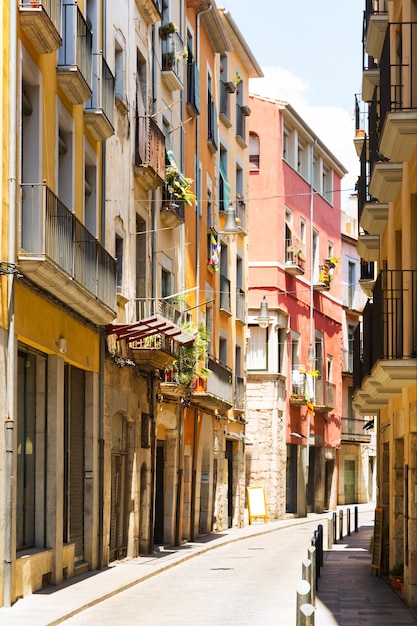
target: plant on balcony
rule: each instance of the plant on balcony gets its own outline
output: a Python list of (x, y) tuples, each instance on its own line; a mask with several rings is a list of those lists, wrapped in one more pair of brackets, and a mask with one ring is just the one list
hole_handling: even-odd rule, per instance
[(188, 205), (191, 206), (196, 203), (196, 197), (191, 188), (193, 180), (185, 177), (173, 166), (168, 166), (166, 169), (165, 179), (167, 190), (171, 197), (176, 201), (180, 201), (184, 202)]
[(160, 27), (159, 31), (161, 39), (167, 39), (169, 35), (176, 33), (178, 33), (178, 27), (172, 22), (167, 22), (163, 24)]
[(320, 269), (318, 282), (330, 287), (331, 283), (332, 275), (330, 272), (332, 270), (337, 266), (339, 261), (336, 257), (332, 257), (328, 259), (325, 259), (323, 264), (319, 266), (319, 270)]
[(184, 406), (189, 405), (199, 379), (206, 378), (210, 374), (210, 370), (204, 366), (207, 359), (209, 340), (209, 332), (205, 325), (201, 324), (196, 328), (191, 323), (187, 323), (182, 326), (184, 331), (194, 336), (194, 342), (181, 346), (178, 360), (174, 362), (174, 367), (178, 373), (178, 381), (184, 388)]

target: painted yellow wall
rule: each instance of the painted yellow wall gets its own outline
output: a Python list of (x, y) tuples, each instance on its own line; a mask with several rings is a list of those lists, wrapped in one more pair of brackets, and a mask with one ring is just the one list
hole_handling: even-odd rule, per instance
[(23, 342), (48, 354), (59, 353), (59, 338), (64, 337), (67, 341), (67, 352), (63, 355), (66, 361), (83, 369), (98, 372), (99, 368), (99, 334), (81, 324), (62, 310), (17, 282), (15, 286), (15, 327), (18, 340)]

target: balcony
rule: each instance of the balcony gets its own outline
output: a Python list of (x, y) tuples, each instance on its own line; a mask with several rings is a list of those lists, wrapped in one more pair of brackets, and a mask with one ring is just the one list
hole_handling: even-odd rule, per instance
[(305, 245), (297, 240), (294, 244), (293, 239), (286, 239), (285, 246), (285, 268), (286, 272), (294, 276), (300, 275), (304, 275), (305, 249)]
[(230, 94), (235, 92), (236, 88), (235, 84), (232, 82), (228, 82), (220, 81), (220, 89), (219, 112), (219, 117), (224, 125), (229, 129), (232, 125), (230, 118)]
[(230, 316), (231, 314), (231, 281), (224, 275), (220, 273), (220, 311)]
[[(393, 162), (409, 162), (416, 151), (417, 141), (417, 22), (403, 22), (401, 23), (390, 23), (385, 42), (383, 55), (381, 59), (381, 83), (380, 104), (381, 116), (380, 125), (382, 130), (380, 144), (380, 151)], [(393, 42), (397, 42), (394, 48)]]
[(342, 373), (345, 374), (352, 374), (353, 372), (353, 352), (349, 349), (343, 349), (342, 360)]
[(162, 61), (161, 74), (163, 82), (169, 91), (174, 92), (172, 91), (182, 90), (184, 85), (184, 69), (183, 42), (178, 33), (171, 33), (161, 40), (162, 50)]
[(388, 25), (388, 15), (387, 0), (367, 0), (366, 4), (365, 15), (366, 40), (365, 47), (367, 53), (375, 59), (380, 59)]
[(332, 383), (318, 379), (314, 379), (314, 385), (315, 389), (313, 405), (316, 412), (326, 412), (331, 411), (335, 407), (336, 401), (336, 385)]
[(182, 316), (182, 312), (164, 299), (146, 298), (138, 298), (136, 302), (136, 321), (130, 324), (113, 324), (107, 327), (107, 334), (115, 334), (118, 340), (124, 340), (128, 343), (131, 350), (132, 359), (141, 370), (151, 372), (168, 368), (178, 359), (180, 354), (179, 349), (182, 344), (190, 343), (194, 340), (193, 336), (186, 332), (180, 327)]
[(246, 137), (246, 119), (250, 114), (250, 110), (248, 106), (243, 106), (239, 104), (236, 104), (236, 140), (243, 149), (247, 148)]
[(68, 99), (73, 104), (81, 104), (89, 100), (92, 96), (92, 33), (77, 5), (64, 5), (62, 15), (62, 45), (59, 49), (57, 71), (58, 83)]
[(232, 385), (233, 375), (232, 370), (217, 359), (210, 356), (208, 362), (208, 367), (210, 374), (202, 382), (203, 384), (194, 392), (192, 401), (194, 405), (212, 410), (221, 410), (226, 411), (233, 407), (234, 403), (233, 384)]
[(361, 288), (357, 284), (349, 285), (351, 284), (342, 283), (342, 298), (343, 306), (350, 311), (361, 313), (365, 305), (366, 305), (367, 299)]
[(198, 64), (194, 61), (187, 63), (187, 88), (186, 105), (189, 115), (195, 119), (200, 113), (200, 78)]
[(93, 55), (93, 87), (92, 98), (85, 104), (84, 115), (84, 120), (86, 125), (89, 129), (95, 141), (104, 141), (114, 134), (115, 83), (114, 78), (102, 54), (98, 53)]
[(236, 288), (236, 321), (240, 322), (244, 325), (246, 322), (246, 295), (245, 291), (240, 288)]
[(20, 23), (24, 32), (39, 54), (45, 54), (53, 52), (61, 46), (62, 42), (60, 33), (61, 23), (61, 3), (54, 0), (39, 0), (39, 3), (32, 0), (20, 0), (19, 5), (19, 9)]
[(154, 24), (160, 21), (162, 17), (163, 11), (163, 0), (136, 0), (137, 7), (144, 19), (147, 24)]
[(306, 405), (307, 401), (306, 396), (306, 374), (299, 369), (295, 369), (291, 371), (291, 394), (289, 400), (290, 404), (298, 406)]
[(360, 286), (365, 295), (369, 298), (371, 298), (373, 293), (373, 289), (376, 281), (376, 266), (375, 262), (365, 262), (363, 259), (361, 262), (361, 269), (359, 283)]
[(357, 249), (359, 256), (364, 260), (370, 262), (374, 262), (379, 260), (380, 252), (380, 235), (372, 235), (368, 234), (360, 233), (358, 238)]
[(116, 317), (116, 262), (76, 217), (45, 184), (21, 184), (21, 200), (20, 228), (21, 236), (18, 255), (20, 271), (39, 287), (47, 291), (81, 315), (96, 324), (107, 324)]
[(236, 376), (235, 377), (234, 402), (234, 407), (235, 411), (243, 412), (245, 409), (245, 383), (244, 378)]
[(372, 437), (364, 427), (368, 423), (367, 420), (361, 419), (349, 418), (341, 417), (341, 439), (343, 443), (370, 443)]
[(364, 231), (365, 231), (370, 235), (382, 235), (388, 222), (389, 204), (387, 203), (367, 202), (363, 205), (360, 224)]
[(134, 174), (140, 181), (145, 190), (149, 190), (158, 188), (164, 183), (165, 177), (165, 135), (154, 120), (150, 117), (144, 116), (136, 116), (135, 137)]
[(167, 227), (173, 228), (179, 225), (184, 223), (185, 219), (185, 215), (184, 202), (169, 196), (169, 192), (166, 192), (167, 199), (163, 201), (160, 212), (161, 222)]
[(207, 140), (209, 149), (213, 154), (217, 152), (219, 143), (218, 134), (218, 128), (217, 109), (214, 101), (212, 98), (211, 94), (208, 94), (207, 111)]
[(374, 165), (370, 182), (369, 189), (371, 195), (382, 203), (390, 202), (395, 200), (400, 190), (402, 182), (403, 167), (403, 163), (385, 161), (376, 163)]
[(361, 406), (364, 411), (368, 404), (374, 408), (385, 406), (389, 400), (401, 394), (403, 388), (415, 385), (417, 378), (417, 270), (384, 270), (379, 273), (373, 292), (373, 300), (366, 305), (363, 316), (363, 333), (356, 331), (354, 341), (354, 381), (356, 406)]

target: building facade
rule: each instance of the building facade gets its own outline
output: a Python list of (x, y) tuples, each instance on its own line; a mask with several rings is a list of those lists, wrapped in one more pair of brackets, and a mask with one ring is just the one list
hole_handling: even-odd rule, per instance
[(247, 433), (253, 442), (247, 449), (247, 482), (264, 486), (269, 516), (274, 519), (284, 518), (285, 514), (306, 515), (308, 511), (321, 511), (333, 508), (337, 505), (338, 458), (341, 442), (342, 380), (342, 292), (341, 271), (342, 261), (340, 183), (345, 171), (343, 167), (288, 103), (252, 96), (250, 100), (250, 194), (251, 198), (249, 256), (249, 329), (247, 397)]
[(417, 70), (416, 66), (417, 18), (417, 4), (415, 0), (394, 0), (386, 2), (366, 2), (364, 14), (362, 101), (366, 104), (368, 117), (362, 144), (358, 197), (359, 227), (358, 251), (363, 261), (364, 274), (360, 279), (369, 298), (363, 314), (363, 324), (357, 329), (354, 345), (354, 409), (364, 415), (373, 415), (377, 436), (377, 507), (383, 510), (383, 536), (381, 562), (381, 572), (386, 574), (397, 564), (403, 568), (405, 602), (411, 607), (417, 607), (416, 515), (417, 511), (415, 487), (416, 477), (415, 459), (417, 422), (417, 254), (415, 240), (417, 229), (416, 199), (417, 195)]

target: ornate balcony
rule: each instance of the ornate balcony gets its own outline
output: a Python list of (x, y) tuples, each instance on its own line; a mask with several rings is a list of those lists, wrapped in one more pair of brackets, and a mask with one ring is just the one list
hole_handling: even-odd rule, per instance
[(24, 32), (35, 48), (38, 53), (43, 54), (50, 53), (60, 48), (62, 41), (60, 32), (61, 24), (61, 3), (54, 0), (40, 0), (37, 2), (33, 0), (20, 0), (19, 7), (20, 23)]
[(294, 276), (299, 275), (304, 275), (305, 249), (304, 244), (298, 241), (294, 242), (293, 243), (293, 239), (286, 239), (285, 250), (285, 268), (286, 272)]
[(116, 317), (116, 262), (97, 240), (73, 214), (45, 184), (22, 184), (20, 188), (21, 192), (21, 235), (18, 255), (20, 271), (34, 283), (50, 293), (84, 317), (97, 324), (107, 324)]
[(165, 177), (165, 135), (154, 120), (150, 117), (144, 116), (139, 116), (136, 118), (135, 137), (134, 175), (139, 179), (144, 188), (148, 190), (158, 188), (164, 183)]
[(96, 141), (104, 141), (114, 134), (115, 83), (114, 78), (102, 54), (93, 54), (93, 85), (92, 98), (85, 104), (84, 115), (84, 120), (92, 135)]
[(92, 33), (77, 5), (63, 5), (62, 20), (62, 45), (59, 49), (57, 70), (58, 82), (64, 93), (72, 104), (81, 104), (89, 100), (92, 96)]

